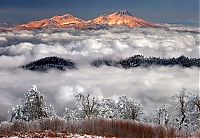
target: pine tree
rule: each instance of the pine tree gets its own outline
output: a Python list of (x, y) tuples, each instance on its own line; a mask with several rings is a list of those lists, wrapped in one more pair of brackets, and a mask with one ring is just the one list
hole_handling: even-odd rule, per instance
[(17, 107), (12, 108), (10, 112), (11, 114), (11, 121), (12, 123), (13, 119), (18, 120), (27, 121), (31, 121), (43, 118), (51, 117), (55, 115), (53, 106), (51, 105), (47, 106), (44, 100), (44, 95), (41, 94), (40, 91), (37, 90), (37, 86), (35, 85), (33, 85), (31, 89), (27, 91), (24, 95), (24, 98), (20, 101), (20, 105), (15, 106)]

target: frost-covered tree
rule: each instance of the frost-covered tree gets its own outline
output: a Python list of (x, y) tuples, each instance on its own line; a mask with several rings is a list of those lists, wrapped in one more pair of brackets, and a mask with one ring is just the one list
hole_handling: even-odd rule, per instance
[(99, 109), (99, 117), (106, 118), (116, 118), (117, 116), (117, 106), (116, 102), (112, 99), (108, 99), (110, 98), (106, 99), (103, 99), (100, 104)]
[(125, 119), (133, 120), (138, 121), (141, 119), (139, 117), (142, 113), (142, 107), (141, 105), (136, 103), (133, 99), (127, 98), (129, 97), (122, 95), (124, 96), (117, 97), (119, 98), (115, 100), (113, 99), (103, 99), (100, 104), (99, 111), (99, 116), (105, 118)]
[(97, 117), (98, 113), (99, 103), (98, 103), (96, 98), (95, 97), (91, 97), (88, 93), (86, 96), (80, 93), (76, 93), (75, 95), (76, 103), (78, 110), (79, 113), (81, 118), (88, 118)]
[(166, 126), (168, 125), (170, 119), (169, 116), (168, 106), (166, 105), (162, 106), (157, 108), (155, 113), (153, 117), (153, 122), (156, 124)]
[(170, 114), (171, 119), (170, 124), (171, 122), (171, 125), (179, 130), (179, 131), (183, 129), (187, 129), (188, 122), (187, 115), (187, 108), (188, 96), (186, 92), (186, 89), (181, 90), (178, 94), (175, 94), (172, 98), (172, 104), (170, 109), (171, 115)]
[(81, 119), (80, 112), (77, 110), (73, 110), (67, 107), (65, 109), (64, 115), (64, 119), (71, 122), (76, 121), (80, 119)]
[(117, 107), (119, 118), (132, 120), (137, 121), (139, 121), (139, 117), (143, 112), (142, 113), (143, 109), (142, 106), (134, 101), (133, 99), (129, 99), (127, 96), (123, 95), (124, 96), (121, 96), (118, 98)]
[(189, 132), (195, 132), (200, 129), (200, 99), (199, 95), (191, 94), (190, 94), (188, 98), (187, 108), (187, 112), (188, 126)]
[(72, 110), (68, 108), (65, 109), (64, 118), (69, 121), (72, 121), (87, 118), (99, 117), (103, 118), (122, 119), (126, 119), (130, 120), (139, 121), (140, 119), (140, 115), (143, 114), (143, 109), (141, 105), (136, 103), (133, 99), (129, 99), (127, 96), (123, 96), (117, 97), (119, 98), (115, 100), (110, 98), (104, 99), (100, 101), (96, 101), (98, 100), (88, 94), (86, 95), (85, 95), (81, 93), (77, 92), (75, 93), (76, 109), (74, 110)]
[(180, 131), (187, 133), (193, 133), (200, 129), (200, 115), (199, 104), (200, 98), (199, 100), (199, 95), (190, 94), (190, 93), (185, 90), (187, 89), (184, 89), (179, 92), (179, 93), (174, 95), (172, 99), (172, 104), (170, 108), (170, 123), (172, 127), (176, 128)]
[(14, 120), (12, 119), (25, 121), (30, 121), (43, 118), (51, 117), (55, 115), (54, 109), (52, 105), (49, 105), (47, 106), (44, 100), (44, 95), (41, 94), (40, 91), (37, 90), (37, 86), (35, 85), (34, 84), (30, 90), (24, 94), (24, 98), (20, 101), (20, 105), (16, 105), (18, 106), (12, 108), (10, 112), (11, 116), (11, 122)]
[(155, 124), (164, 126), (168, 128), (172, 127), (179, 131), (181, 131), (181, 133), (192, 134), (196, 133), (200, 128), (200, 109), (199, 107), (200, 99), (199, 95), (195, 94), (192, 94), (185, 89), (182, 89), (179, 93), (175, 94), (172, 98), (172, 102), (167, 106), (165, 105), (161, 107), (158, 107), (150, 122), (152, 122)]
[(66, 121), (71, 121), (71, 120), (73, 116), (73, 110), (71, 110), (71, 109), (66, 107), (65, 110), (64, 115), (64, 119), (68, 120)]

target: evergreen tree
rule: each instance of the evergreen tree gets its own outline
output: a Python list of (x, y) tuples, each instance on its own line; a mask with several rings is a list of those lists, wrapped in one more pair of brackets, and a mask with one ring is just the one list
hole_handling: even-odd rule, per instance
[(44, 95), (41, 94), (40, 91), (37, 90), (37, 86), (35, 85), (33, 85), (31, 89), (26, 93), (25, 92), (24, 97), (20, 102), (21, 105), (17, 105), (17, 106), (12, 108), (11, 112), (10, 110), (11, 116), (11, 122), (14, 120), (12, 119), (25, 121), (30, 121), (39, 119), (44, 118), (51, 117), (55, 115), (53, 106), (51, 105), (47, 106), (44, 100)]

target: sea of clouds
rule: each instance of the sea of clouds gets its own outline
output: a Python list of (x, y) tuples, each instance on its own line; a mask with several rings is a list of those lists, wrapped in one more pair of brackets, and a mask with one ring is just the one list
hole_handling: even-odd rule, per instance
[[(124, 94), (135, 99), (144, 106), (146, 112), (151, 113), (159, 105), (168, 103), (172, 95), (185, 87), (193, 93), (198, 93), (199, 89), (199, 68), (160, 67), (124, 69), (104, 66), (100, 68), (96, 68), (89, 65), (92, 60), (99, 57), (110, 57), (116, 59), (128, 57), (137, 54), (141, 54), (147, 57), (151, 56), (162, 57), (178, 57), (182, 55), (194, 58), (199, 58), (199, 28), (194, 28), (179, 26), (169, 26), (169, 28), (141, 28), (129, 29), (123, 28), (104, 30), (54, 30), (24, 31), (0, 32), (0, 115), (0, 120), (5, 120), (9, 118), (7, 112), (11, 107), (16, 105), (23, 96), (24, 92), (28, 90), (33, 84), (37, 84), (40, 91), (46, 95), (47, 101), (53, 105), (59, 115), (62, 115), (66, 106), (73, 107), (73, 93), (77, 90), (82, 92), (89, 93), (99, 98), (115, 97)], [(54, 70), (44, 73), (30, 71), (19, 68), (19, 66), (31, 61), (39, 59), (48, 56), (55, 56), (72, 59), (77, 65), (78, 69), (63, 72)]]

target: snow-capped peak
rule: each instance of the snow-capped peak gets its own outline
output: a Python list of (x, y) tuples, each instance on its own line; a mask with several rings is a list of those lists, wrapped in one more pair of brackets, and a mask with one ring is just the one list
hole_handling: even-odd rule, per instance
[(91, 20), (85, 21), (74, 16), (70, 14), (66, 14), (61, 16), (55, 16), (49, 19), (46, 19), (38, 21), (34, 21), (26, 24), (19, 25), (18, 24), (17, 29), (30, 29), (28, 30), (47, 28), (55, 27), (60, 28), (73, 28), (80, 29), (95, 28), (100, 25), (101, 26), (111, 26), (109, 27), (116, 26), (123, 26), (132, 28), (135, 27), (156, 27), (157, 25), (146, 21), (134, 16), (129, 11), (125, 10), (122, 10), (111, 14), (105, 15), (103, 15)]
[(116, 11), (115, 15), (120, 16), (134, 16), (131, 14), (132, 13), (126, 10), (122, 10), (117, 12)]
[(61, 16), (64, 18), (68, 18), (73, 16), (70, 14), (66, 14)]
[(58, 16), (54, 16), (48, 20), (53, 20), (60, 19), (64, 20), (73, 19), (77, 19), (79, 18), (72, 16), (74, 15), (68, 14), (63, 14), (65, 15)]

